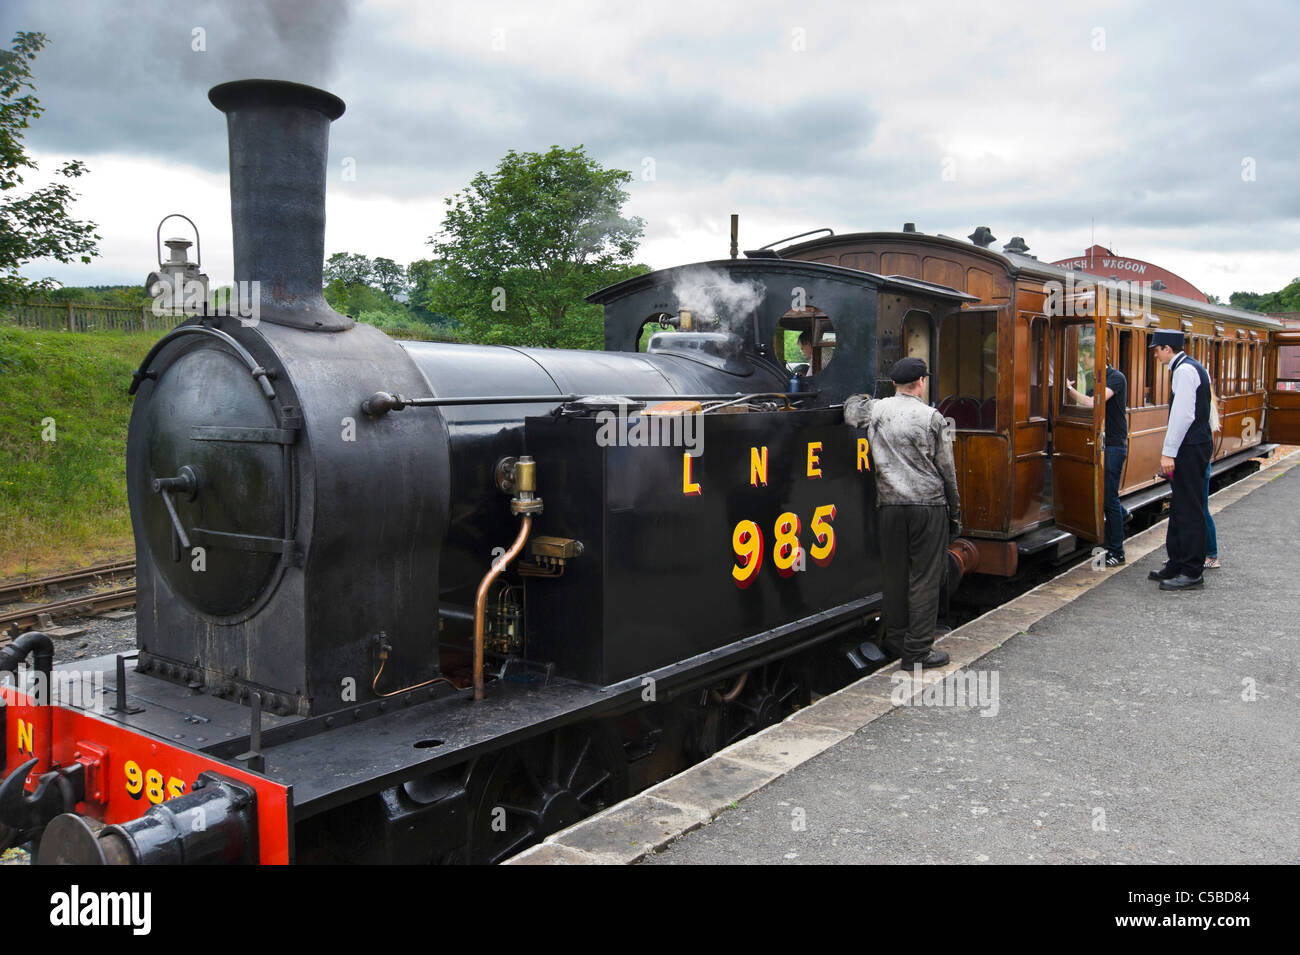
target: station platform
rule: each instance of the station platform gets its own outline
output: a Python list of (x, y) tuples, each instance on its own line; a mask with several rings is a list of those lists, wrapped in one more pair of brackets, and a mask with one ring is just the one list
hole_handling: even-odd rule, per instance
[(1213, 496), (1222, 567), (1206, 572), (1203, 591), (1163, 592), (1146, 575), (1164, 562), (1164, 522), (1126, 541), (1128, 564), (1109, 570), (1087, 562), (953, 632), (939, 644), (954, 657), (950, 666), (914, 677), (892, 666), (833, 694), (674, 778), (559, 833), (510, 864), (1204, 863), (1291, 863), (1300, 857), (1300, 581), (1296, 557), (1300, 531), (1299, 451)]

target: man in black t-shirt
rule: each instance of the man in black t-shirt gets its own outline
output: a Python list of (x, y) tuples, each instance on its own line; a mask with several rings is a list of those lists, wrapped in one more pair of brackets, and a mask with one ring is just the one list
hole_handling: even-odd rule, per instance
[[(1106, 365), (1104, 462), (1105, 466), (1104, 499), (1106, 565), (1112, 567), (1125, 563), (1123, 530), (1125, 511), (1119, 500), (1119, 489), (1127, 452), (1127, 420), (1126, 416), (1127, 382), (1125, 376), (1115, 368)], [(1092, 389), (1086, 396), (1077, 392), (1072, 381), (1067, 381), (1067, 391), (1081, 406), (1093, 408)]]

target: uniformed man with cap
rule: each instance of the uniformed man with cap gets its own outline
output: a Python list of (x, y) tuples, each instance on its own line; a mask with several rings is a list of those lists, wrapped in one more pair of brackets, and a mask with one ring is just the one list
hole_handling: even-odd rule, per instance
[(1206, 555), (1206, 477), (1213, 446), (1210, 424), (1211, 385), (1206, 368), (1183, 352), (1184, 333), (1173, 330), (1158, 330), (1153, 332), (1149, 346), (1159, 361), (1171, 365), (1171, 396), (1168, 422), (1159, 470), (1171, 481), (1172, 493), (1166, 543), (1168, 559), (1162, 568), (1149, 574), (1150, 579), (1159, 580), (1162, 591), (1198, 589), (1204, 587), (1202, 574)]
[(883, 582), (884, 648), (901, 652), (902, 667), (940, 667), (950, 661), (947, 653), (933, 649), (947, 544), (960, 529), (960, 508), (951, 443), (944, 417), (924, 401), (929, 374), (924, 360), (906, 357), (892, 366), (890, 376), (896, 387), (895, 396), (877, 400), (864, 395), (850, 397), (843, 406), (846, 424), (868, 428), (869, 451), (876, 482), (876, 499)]

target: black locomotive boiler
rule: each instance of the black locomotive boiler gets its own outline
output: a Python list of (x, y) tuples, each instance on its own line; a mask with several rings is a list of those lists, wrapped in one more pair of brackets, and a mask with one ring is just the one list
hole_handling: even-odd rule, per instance
[[(842, 423), (842, 399), (876, 387), (876, 321), (883, 314), (923, 314), (936, 323), (971, 297), (940, 286), (803, 261), (725, 260), (650, 273), (592, 295), (605, 309), (607, 351), (589, 352), (395, 341), (330, 309), (321, 295), (328, 128), (345, 107), (334, 95), (297, 84), (252, 79), (214, 87), (209, 98), (228, 118), (236, 283), (258, 288), (256, 318), (204, 314), (160, 339), (136, 371), (126, 465), (138, 571), (137, 656), (97, 662), (110, 671), (102, 699), (52, 701), (7, 685), (0, 838), (36, 842), (38, 862), (494, 862), (786, 714), (809, 694), (819, 648), (861, 639), (880, 602), (872, 477), (865, 433)], [(793, 390), (779, 344), (785, 331), (804, 327), (834, 345), (834, 358)], [(47, 639), (30, 633), (5, 664), (34, 649), (39, 670)]]

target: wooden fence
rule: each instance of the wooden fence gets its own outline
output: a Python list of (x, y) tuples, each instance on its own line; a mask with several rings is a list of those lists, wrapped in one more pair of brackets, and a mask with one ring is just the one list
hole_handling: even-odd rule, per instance
[(189, 317), (183, 314), (155, 316), (149, 303), (136, 308), (74, 303), (23, 303), (0, 310), (0, 324), (39, 329), (81, 332), (106, 331), (123, 331), (132, 332), (155, 331), (174, 328)]
[[(34, 329), (85, 332), (105, 331), (158, 332), (173, 329), (190, 317), (184, 314), (156, 316), (148, 303), (137, 308), (73, 303), (24, 303), (0, 309), (0, 324)], [(386, 334), (395, 339), (460, 342), (456, 334), (441, 326), (424, 326), (415, 321), (403, 324), (377, 326)]]

